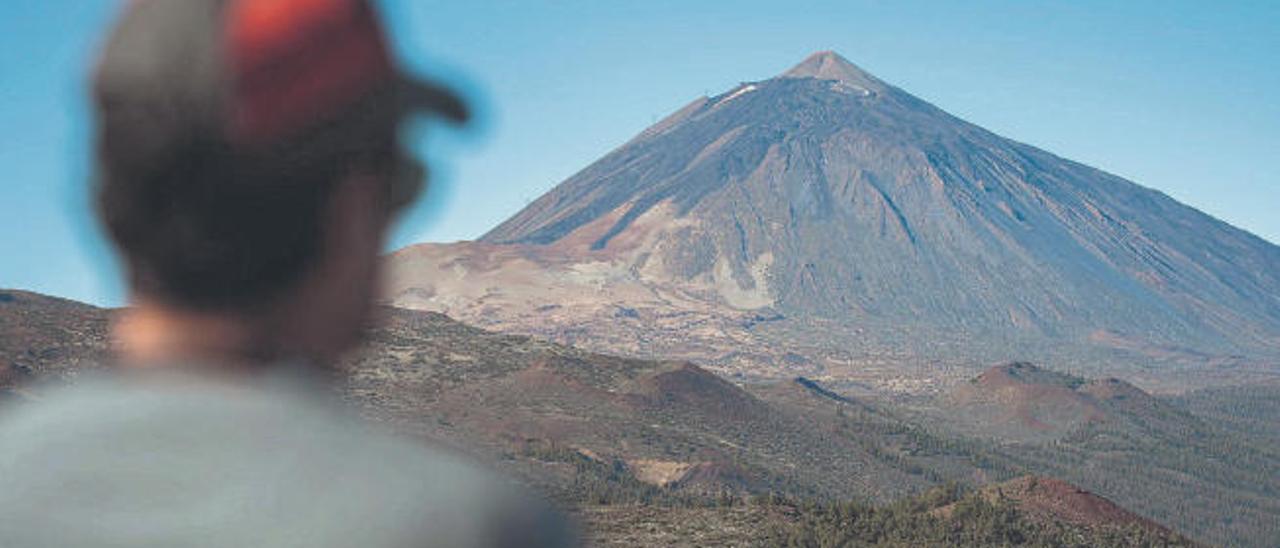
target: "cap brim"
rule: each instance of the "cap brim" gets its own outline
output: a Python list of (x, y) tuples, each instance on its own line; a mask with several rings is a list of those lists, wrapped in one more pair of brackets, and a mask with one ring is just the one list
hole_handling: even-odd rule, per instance
[(437, 114), (455, 123), (465, 123), (470, 117), (470, 112), (465, 101), (453, 91), (437, 84), (401, 76), (398, 83), (399, 92), (402, 114), (420, 113), (425, 114)]

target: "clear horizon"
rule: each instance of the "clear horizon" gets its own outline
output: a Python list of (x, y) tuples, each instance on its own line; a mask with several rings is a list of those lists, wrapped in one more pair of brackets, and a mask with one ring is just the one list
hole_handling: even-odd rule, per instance
[[(1016, 2), (938, 3), (806, 3), (781, 7), (761, 2), (735, 3), (732, 8), (665, 2), (638, 5), (571, 2), (542, 6), (511, 2), (457, 4), (387, 0), (380, 3), (398, 52), (412, 70), (457, 83), (473, 99), (480, 113), (479, 126), (461, 133), (443, 127), (415, 137), (418, 149), (434, 160), (434, 191), (411, 211), (391, 241), (392, 248), (415, 242), (474, 239), (547, 190), (692, 99), (779, 74), (817, 50), (833, 50), (883, 80), (991, 131), (1130, 179), (1275, 243), (1280, 242), (1280, 219), (1270, 211), (1280, 200), (1280, 168), (1267, 161), (1280, 147), (1280, 109), (1273, 92), (1280, 87), (1279, 36), (1269, 30), (1280, 17), (1280, 6), (1260, 2), (1207, 6), (1191, 3), (1076, 3), (1035, 7)], [(27, 289), (104, 305), (123, 303), (121, 282), (88, 207), (88, 116), (83, 87), (95, 48), (119, 3), (107, 0), (61, 1), (16, 0), (1, 7), (3, 85), (0, 89), (0, 157), (13, 179), (0, 190), (0, 287)]]

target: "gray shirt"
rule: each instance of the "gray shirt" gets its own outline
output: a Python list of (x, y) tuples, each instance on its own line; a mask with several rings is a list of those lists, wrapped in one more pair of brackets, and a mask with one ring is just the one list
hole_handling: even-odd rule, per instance
[(455, 458), (371, 428), (308, 389), (281, 376), (245, 385), (206, 381), (188, 374), (88, 380), (44, 393), (42, 399), (0, 407), (0, 547), (381, 547), (560, 546), (572, 543), (565, 523), (544, 504), (490, 475)]

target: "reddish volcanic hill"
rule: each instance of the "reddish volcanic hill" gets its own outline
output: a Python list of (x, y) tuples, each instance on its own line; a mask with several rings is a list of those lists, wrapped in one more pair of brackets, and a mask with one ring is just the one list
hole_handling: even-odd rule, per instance
[[(1029, 364), (1017, 363), (992, 368), (941, 398), (934, 416), (951, 431), (990, 439), (1023, 468), (1055, 477), (1107, 496), (1126, 508), (1164, 524), (1172, 524), (1205, 540), (1228, 544), (1268, 545), (1263, 539), (1276, 537), (1275, 516), (1280, 514), (1280, 477), (1273, 472), (1280, 468), (1280, 451), (1263, 436), (1253, 436), (1248, 429), (1224, 429), (1176, 404), (1176, 400), (1155, 397), (1123, 380), (1112, 378), (1090, 380), (1050, 371)], [(1196, 516), (1212, 512), (1210, 520)], [(1231, 485), (1226, 489), (1209, 485)]]
[(964, 410), (968, 420), (985, 430), (1000, 432), (1004, 437), (1030, 439), (1061, 436), (1087, 422), (1103, 420), (1107, 415), (1094, 399), (1078, 390), (1086, 382), (1082, 379), (1045, 370), (1026, 363), (1014, 363), (988, 369), (968, 383), (962, 384), (953, 391), (950, 399), (953, 404)]
[[(1118, 529), (1137, 527), (1162, 535), (1175, 536), (1173, 532), (1157, 523), (1133, 513), (1107, 499), (1059, 479), (1040, 476), (1025, 476), (982, 488), (980, 494), (990, 501), (1010, 501), (1029, 518), (1048, 523), (1064, 523), (1092, 529)], [(951, 511), (952, 506), (940, 508), (937, 512), (945, 515)]]
[(1055, 439), (1071, 434), (1089, 425), (1105, 423), (1115, 425), (1127, 422), (1141, 422), (1144, 428), (1167, 428), (1175, 431), (1184, 427), (1189, 416), (1125, 381), (1114, 378), (1089, 380), (1044, 369), (1028, 363), (1018, 362), (990, 368), (968, 382), (960, 384), (945, 397), (952, 422), (972, 431), (1005, 439), (1026, 441)]

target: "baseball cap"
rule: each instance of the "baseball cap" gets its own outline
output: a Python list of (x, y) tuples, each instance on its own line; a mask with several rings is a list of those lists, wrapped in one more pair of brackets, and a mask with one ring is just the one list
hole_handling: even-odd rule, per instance
[[(437, 83), (412, 77), (397, 68), (390, 55), (383, 30), (368, 0), (133, 0), (127, 3), (98, 61), (93, 86), (104, 146), (113, 147), (137, 162), (162, 162), (178, 143), (213, 142), (230, 150), (232, 157), (264, 162), (304, 163), (374, 146), (374, 134), (393, 134), (400, 121), (416, 113), (436, 115), (460, 124), (468, 119), (467, 105), (456, 93)], [(391, 163), (393, 205), (408, 203), (421, 188), (423, 169), (397, 142), (385, 159)]]

